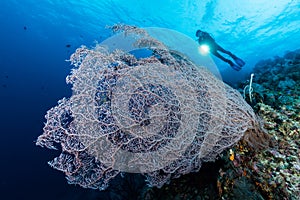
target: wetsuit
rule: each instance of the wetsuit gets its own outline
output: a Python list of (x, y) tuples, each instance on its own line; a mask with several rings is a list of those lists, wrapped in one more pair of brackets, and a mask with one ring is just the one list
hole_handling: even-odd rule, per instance
[[(226, 62), (232, 67), (236, 70), (240, 70), (241, 68), (245, 63), (245, 62), (240, 59), (229, 51), (226, 50), (216, 43), (214, 39), (206, 32), (204, 32), (199, 30), (196, 33), (197, 38), (198, 36), (198, 42), (200, 45), (205, 44), (206, 44), (210, 47), (210, 51), (211, 53), (225, 62)], [(231, 60), (227, 59), (221, 55), (220, 55), (218, 51), (219, 51), (228, 55), (232, 58), (237, 62), (237, 65), (232, 62)]]

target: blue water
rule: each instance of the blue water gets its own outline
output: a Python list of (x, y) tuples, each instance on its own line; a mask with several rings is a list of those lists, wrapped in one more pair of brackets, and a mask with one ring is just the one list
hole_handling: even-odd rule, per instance
[(200, 29), (210, 32), (219, 44), (243, 59), (246, 63), (242, 71), (236, 72), (226, 64), (216, 58), (212, 57), (221, 72), (224, 81), (233, 82), (238, 78), (248, 74), (259, 60), (283, 54), (287, 51), (299, 48), (300, 44), (300, 2), (296, 0), (276, 1), (272, 2), (265, 0), (241, 1), (224, 0), (220, 1), (212, 0), (201, 1), (147, 0), (142, 1), (134, 0), (1, 0), (0, 5), (0, 130), (0, 199), (80, 199), (80, 196), (91, 191), (66, 184), (63, 174), (50, 168), (46, 163), (53, 158), (55, 153), (36, 147), (34, 141), (42, 132), (45, 112), (50, 108), (56, 105), (56, 101), (71, 94), (70, 86), (65, 84), (65, 78), (72, 67), (65, 61), (77, 47), (83, 44), (91, 46), (97, 41), (102, 41), (112, 35), (104, 26), (122, 23), (145, 27), (159, 27), (173, 29), (195, 39), (195, 30)]

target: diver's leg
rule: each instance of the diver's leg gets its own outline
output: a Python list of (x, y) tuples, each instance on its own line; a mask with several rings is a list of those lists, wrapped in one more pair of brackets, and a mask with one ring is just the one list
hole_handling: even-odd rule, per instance
[(233, 63), (231, 60), (227, 59), (221, 55), (216, 51), (211, 53), (215, 54), (214, 55), (222, 60), (227, 63), (234, 69), (238, 71), (242, 68), (241, 67)]
[(228, 59), (227, 59), (220, 54), (216, 51), (212, 53), (214, 54), (214, 55), (219, 58), (225, 62), (226, 62), (231, 65), (232, 61)]
[(218, 50), (224, 53), (229, 55), (230, 57), (234, 59), (235, 62), (241, 67), (245, 65), (245, 62), (241, 59), (236, 56), (229, 51), (226, 50), (221, 47), (222, 46), (217, 45), (217, 50)]
[(234, 59), (237, 58), (236, 56), (229, 51), (226, 50), (221, 47), (222, 46), (217, 45), (217, 50), (229, 55), (230, 56)]

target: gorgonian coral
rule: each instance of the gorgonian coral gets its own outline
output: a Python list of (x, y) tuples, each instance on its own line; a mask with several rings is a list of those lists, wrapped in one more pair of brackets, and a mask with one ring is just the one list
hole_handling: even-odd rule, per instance
[(125, 31), (125, 37), (132, 34), (136, 36), (135, 46), (151, 49), (151, 56), (138, 59), (133, 55), (118, 49), (112, 52), (100, 45), (92, 49), (82, 46), (69, 59), (75, 67), (67, 78), (67, 82), (72, 84), (73, 93), (71, 98), (59, 100), (58, 105), (47, 112), (44, 133), (37, 139), (37, 144), (54, 150), (57, 144), (61, 145), (62, 152), (60, 156), (49, 162), (51, 166), (65, 173), (70, 184), (77, 184), (89, 188), (105, 189), (113, 178), (121, 172), (140, 173), (145, 175), (149, 185), (160, 187), (173, 177), (199, 170), (203, 161), (214, 161), (217, 155), (238, 141), (248, 129), (257, 133), (259, 125), (252, 109), (243, 99), (239, 93), (218, 79), (203, 66), (197, 66), (181, 53), (171, 50), (161, 42), (151, 37), (147, 32), (136, 27), (121, 26), (112, 28), (116, 31)]

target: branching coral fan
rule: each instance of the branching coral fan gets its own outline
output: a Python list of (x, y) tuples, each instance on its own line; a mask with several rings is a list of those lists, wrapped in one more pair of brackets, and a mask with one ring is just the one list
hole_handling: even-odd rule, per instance
[(146, 31), (139, 28), (121, 25), (111, 28), (116, 31), (123, 31), (127, 35), (137, 35), (136, 46), (151, 49), (153, 56), (137, 59), (134, 55), (118, 50), (111, 52), (99, 45), (92, 49), (82, 46), (69, 59), (75, 67), (67, 78), (67, 83), (72, 84), (73, 95), (68, 99), (59, 100), (58, 105), (47, 112), (44, 133), (38, 137), (37, 144), (54, 150), (59, 143), (63, 152), (59, 156), (49, 163), (52, 167), (65, 173), (69, 184), (78, 184), (83, 187), (104, 190), (112, 179), (121, 172), (139, 173), (144, 174), (150, 186), (160, 187), (171, 179), (200, 169), (202, 162), (215, 160), (218, 154), (238, 141), (248, 132), (256, 137), (260, 137), (261, 131), (258, 121), (252, 109), (243, 99), (239, 93), (216, 78), (204, 67), (197, 66), (181, 54), (170, 50), (160, 42), (149, 36)]

